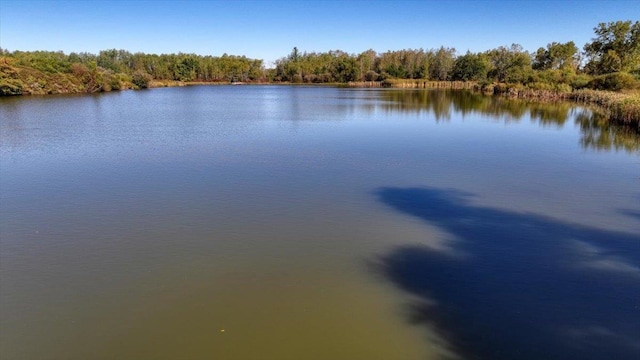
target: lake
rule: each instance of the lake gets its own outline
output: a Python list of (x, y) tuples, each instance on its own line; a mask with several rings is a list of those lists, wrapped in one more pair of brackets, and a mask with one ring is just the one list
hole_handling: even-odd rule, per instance
[(293, 86), (198, 86), (71, 96), (0, 98), (0, 359), (397, 359), (636, 359), (640, 357), (640, 143), (637, 133), (602, 124), (602, 119), (590, 110), (569, 104), (537, 104), (442, 90), (359, 89)]

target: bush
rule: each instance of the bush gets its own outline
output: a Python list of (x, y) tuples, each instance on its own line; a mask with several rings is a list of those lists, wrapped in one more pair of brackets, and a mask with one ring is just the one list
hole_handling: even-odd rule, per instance
[(2, 79), (0, 82), (0, 96), (22, 95), (23, 91), (23, 85), (20, 80), (14, 79)]
[(553, 85), (545, 82), (534, 82), (529, 84), (528, 83), (527, 87), (534, 90), (553, 90)]
[(633, 75), (627, 73), (621, 72), (617, 72), (596, 77), (588, 83), (588, 87), (592, 89), (600, 90), (619, 91), (623, 89), (633, 89), (636, 85), (636, 81)]
[(582, 89), (587, 87), (592, 79), (592, 77), (588, 75), (584, 74), (579, 74), (581, 75), (576, 75), (570, 79), (570, 84), (572, 88), (577, 89)]
[(378, 80), (380, 75), (374, 71), (370, 70), (366, 72), (364, 78), (365, 81), (376, 81)]
[(557, 84), (554, 88), (554, 90), (563, 93), (569, 93), (572, 91), (572, 87), (570, 85), (566, 84)]
[(313, 74), (305, 74), (303, 78), (305, 83), (314, 83), (318, 81), (317, 78), (317, 76)]
[(137, 88), (141, 89), (148, 88), (150, 83), (153, 79), (152, 76), (145, 72), (140, 70), (138, 70), (132, 75), (131, 80), (132, 84), (134, 84)]

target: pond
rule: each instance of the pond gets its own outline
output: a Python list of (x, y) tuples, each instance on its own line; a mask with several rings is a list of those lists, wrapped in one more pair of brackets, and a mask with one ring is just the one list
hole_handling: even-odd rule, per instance
[(424, 359), (637, 359), (640, 355), (640, 142), (637, 133), (607, 125), (591, 110), (568, 104), (535, 104), (454, 91), (278, 86), (197, 86), (74, 96), (0, 98), (0, 359)]

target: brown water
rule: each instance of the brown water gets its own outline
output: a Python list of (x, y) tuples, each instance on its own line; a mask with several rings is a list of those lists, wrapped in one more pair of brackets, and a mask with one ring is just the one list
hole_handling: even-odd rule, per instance
[[(547, 106), (516, 103), (452, 92), (235, 86), (174, 88), (84, 96), (61, 96), (0, 99), (1, 138), (0, 167), (0, 359), (438, 359), (450, 354), (502, 357), (490, 340), (485, 347), (476, 345), (478, 333), (506, 326), (520, 330), (487, 309), (495, 307), (509, 309), (515, 298), (507, 293), (484, 308), (481, 288), (491, 289), (518, 265), (493, 266), (492, 259), (516, 257), (518, 250), (495, 240), (504, 232), (463, 226), (497, 217), (514, 226), (505, 229), (517, 239), (524, 229), (537, 228), (522, 246), (548, 260), (524, 259), (535, 269), (562, 262), (564, 271), (603, 273), (614, 285), (615, 298), (593, 300), (602, 315), (579, 323), (566, 316), (566, 334), (584, 334), (620, 351), (620, 359), (638, 354), (638, 312), (629, 307), (640, 280), (640, 200), (638, 137), (618, 129), (598, 128), (591, 112), (564, 104)], [(428, 256), (404, 260), (397, 253), (457, 255), (456, 239), (475, 244), (486, 241), (493, 246), (463, 248), (465, 255), (485, 260), (478, 267), (489, 269), (468, 288), (457, 282), (469, 278), (468, 269), (439, 264)], [(531, 307), (536, 315), (561, 304), (581, 304), (582, 280), (568, 279), (552, 286), (579, 289)], [(527, 339), (535, 336), (551, 348), (561, 346), (543, 336), (522, 330), (502, 354), (526, 353)], [(457, 277), (415, 283), (415, 277), (429, 278), (424, 271)], [(466, 320), (484, 324), (474, 334), (461, 330)], [(464, 305), (448, 286), (478, 301)], [(531, 245), (549, 238), (563, 250)], [(548, 291), (543, 283), (519, 290), (532, 293)], [(466, 202), (457, 201), (451, 191), (473, 194)], [(416, 315), (415, 304), (439, 303)], [(586, 346), (583, 350), (553, 353), (599, 354)], [(518, 284), (538, 277), (538, 273), (513, 279)], [(446, 317), (448, 303), (460, 317)], [(602, 290), (597, 279), (590, 283), (594, 292)]]

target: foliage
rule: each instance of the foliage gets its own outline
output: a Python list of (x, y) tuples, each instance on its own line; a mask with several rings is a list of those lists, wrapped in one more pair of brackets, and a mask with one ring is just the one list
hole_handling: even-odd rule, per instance
[(454, 65), (455, 59), (455, 48), (446, 48), (442, 47), (434, 53), (432, 58), (429, 64), (429, 79), (434, 80), (442, 81), (446, 80), (450, 80), (450, 75)]
[(10, 52), (3, 49), (0, 58), (0, 87), (2, 95), (64, 93), (111, 91), (135, 87), (140, 88), (149, 87), (152, 79), (168, 81), (237, 81), (260, 80), (264, 78), (262, 60), (249, 59), (243, 56), (232, 56), (225, 54), (221, 57), (203, 56), (191, 54), (175, 54), (161, 55), (137, 53), (133, 54), (127, 51), (113, 49), (100, 51), (98, 55), (86, 53), (71, 53), (67, 55), (61, 52), (38, 51), (30, 52), (16, 51)]
[(4, 96), (19, 95), (23, 94), (23, 88), (22, 90), (23, 84), (19, 80), (15, 79), (0, 79), (0, 95)]
[(150, 83), (153, 79), (151, 75), (142, 70), (138, 70), (132, 75), (131, 80), (132, 84), (139, 88), (140, 89), (148, 88)]
[(468, 51), (465, 55), (456, 58), (451, 75), (452, 80), (471, 81), (486, 81), (489, 68), (489, 63), (487, 57), (481, 54), (475, 54)]
[(523, 51), (522, 46), (518, 44), (512, 44), (509, 48), (502, 46), (495, 49), (491, 50), (486, 53), (489, 59), (491, 66), (489, 73), (489, 77), (501, 83), (522, 83), (526, 82), (531, 69), (531, 59), (528, 53)]
[(368, 70), (365, 74), (364, 79), (366, 81), (377, 81), (380, 77), (380, 75), (376, 72), (372, 70)]
[(603, 90), (618, 91), (624, 89), (629, 89), (634, 87), (637, 82), (634, 77), (630, 74), (622, 72), (617, 72), (619, 73), (614, 73), (603, 75), (598, 76), (594, 78), (588, 83), (588, 87), (592, 89)]
[[(304, 52), (294, 47), (290, 54), (277, 60), (273, 69), (265, 69), (262, 60), (225, 54), (218, 56), (187, 54), (144, 54), (115, 49), (102, 50), (98, 54), (43, 51), (10, 51), (0, 48), (0, 84), (3, 94), (27, 94), (106, 91), (130, 88), (141, 88), (162, 84), (183, 84), (189, 82), (263, 82), (322, 83), (379, 82), (419, 87), (434, 81), (449, 81), (480, 82), (479, 88), (487, 92), (521, 92), (527, 89), (564, 92), (587, 88), (617, 91), (638, 88), (638, 83), (634, 76), (640, 76), (640, 22), (619, 21), (599, 24), (594, 30), (595, 36), (584, 48), (585, 66), (581, 67), (581, 57), (574, 42), (552, 42), (532, 53), (523, 50), (522, 46), (515, 44), (475, 53), (468, 51), (462, 55), (457, 55), (455, 49), (442, 46), (435, 49), (407, 49), (378, 53), (371, 49), (358, 54), (351, 54), (338, 50), (323, 52)], [(394, 80), (407, 80), (406, 84)]]
[(596, 36), (590, 43), (585, 44), (584, 50), (589, 59), (585, 69), (588, 73), (596, 75), (618, 72), (623, 72), (640, 73), (640, 21), (615, 21), (617, 22), (601, 23), (594, 29)]
[(17, 59), (16, 64), (30, 67), (46, 73), (68, 73), (72, 64), (68, 61), (68, 57), (62, 52), (41, 51), (27, 52), (17, 51), (12, 54), (12, 56)]
[(532, 65), (533, 69), (539, 70), (560, 69), (576, 69), (578, 65), (578, 49), (573, 41), (568, 42), (563, 44), (555, 42), (548, 44), (546, 49), (542, 48), (538, 49), (534, 57)]

